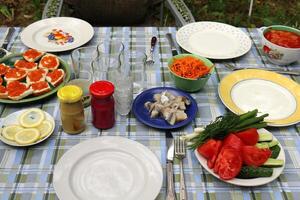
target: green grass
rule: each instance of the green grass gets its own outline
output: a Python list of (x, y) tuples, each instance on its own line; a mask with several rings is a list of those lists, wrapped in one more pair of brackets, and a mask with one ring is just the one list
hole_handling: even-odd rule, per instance
[(235, 26), (246, 27), (257, 27), (273, 25), (277, 24), (290, 26), (300, 28), (300, 0), (291, 0), (287, 1), (279, 0), (254, 0), (253, 10), (250, 19), (248, 15), (250, 0), (184, 0), (194, 16), (196, 21), (216, 21), (230, 24)]

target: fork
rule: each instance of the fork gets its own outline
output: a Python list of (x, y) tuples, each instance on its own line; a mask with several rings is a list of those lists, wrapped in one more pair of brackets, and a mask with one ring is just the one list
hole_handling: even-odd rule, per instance
[(245, 69), (260, 69), (264, 70), (271, 71), (283, 74), (292, 75), (300, 75), (300, 71), (285, 71), (284, 69), (272, 68), (250, 68), (252, 67), (246, 68), (240, 68), (236, 67), (233, 65), (226, 63), (228, 64), (224, 64), (225, 67), (233, 71)]
[(151, 40), (151, 45), (149, 57), (147, 58), (146, 63), (147, 64), (149, 65), (154, 64), (153, 54), (155, 45), (157, 41), (157, 39), (154, 35)]
[(185, 140), (181, 139), (181, 135), (183, 134), (180, 134), (180, 136), (176, 137), (174, 142), (175, 148), (175, 156), (179, 159), (180, 165), (180, 192), (179, 194), (180, 200), (187, 200), (187, 197), (185, 183), (184, 177), (183, 164), (183, 160), (186, 156), (186, 145)]

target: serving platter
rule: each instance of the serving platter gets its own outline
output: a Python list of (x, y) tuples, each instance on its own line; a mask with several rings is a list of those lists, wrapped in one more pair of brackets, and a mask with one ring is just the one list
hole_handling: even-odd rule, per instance
[[(192, 96), (181, 90), (170, 87), (155, 87), (157, 88), (152, 88), (144, 91), (137, 96), (134, 100), (132, 107), (132, 109), (133, 113), (138, 120), (144, 124), (154, 128), (163, 129), (167, 129), (165, 130), (179, 128), (184, 126), (191, 122), (196, 116), (198, 109), (197, 103)], [(165, 91), (167, 91), (171, 93), (176, 96), (183, 96), (190, 100), (191, 104), (187, 106), (186, 113), (188, 118), (180, 122), (175, 123), (174, 125), (170, 125), (166, 120), (161, 117), (155, 118), (151, 118), (149, 112), (144, 105), (146, 101), (153, 101), (153, 97), (155, 93), (156, 94), (164, 92)]]
[[(44, 19), (31, 24), (24, 29), (21, 33), (20, 37), (22, 42), (28, 47), (42, 51), (51, 52), (60, 52), (74, 49), (86, 43), (91, 40), (94, 34), (94, 30), (92, 26), (87, 22), (83, 20), (77, 18), (67, 17), (54, 17), (52, 18)], [(54, 42), (49, 41), (48, 37), (50, 32), (55, 29), (61, 31), (62, 33), (71, 36), (73, 40), (62, 44), (58, 44)]]
[(218, 92), (221, 99), (224, 105), (233, 112), (237, 114), (241, 114), (253, 109), (257, 109), (262, 114), (266, 113), (270, 114), (265, 119), (269, 126), (288, 126), (300, 122), (300, 85), (288, 78), (277, 73), (263, 70), (253, 69), (246, 69), (244, 70), (240, 70), (233, 72), (222, 79), (219, 85)]
[(179, 45), (185, 50), (191, 53), (212, 59), (229, 59), (238, 57), (243, 55), (248, 52), (251, 48), (252, 43), (250, 38), (244, 32), (237, 28), (233, 26), (227, 24), (216, 22), (204, 21), (187, 24), (179, 29), (176, 34), (176, 40)]
[[(236, 178), (229, 180), (224, 180), (219, 178), (218, 174), (214, 173), (214, 171), (207, 166), (207, 159), (205, 158), (197, 152), (197, 150), (194, 151), (194, 153), (197, 159), (202, 166), (203, 167), (211, 174), (217, 178), (227, 183), (240, 186), (258, 186), (266, 184), (271, 182), (277, 178), (278, 177), (279, 177), (283, 170), (285, 165), (285, 155), (284, 150), (281, 144), (280, 143), (278, 144), (281, 149), (281, 150), (277, 158), (278, 159), (280, 159), (284, 161), (284, 165), (282, 167), (274, 168), (273, 169), (273, 175), (270, 177), (264, 177), (248, 179), (244, 179)], [(260, 129), (259, 128), (258, 133), (263, 133), (261, 132), (267, 133), (265, 132), (271, 133), (265, 129)], [(278, 141), (276, 137), (273, 134), (273, 140)]]
[(7, 139), (2, 135), (2, 131), (3, 127), (10, 125), (14, 125), (19, 124), (18, 119), (19, 117), (26, 109), (22, 110), (20, 110), (10, 114), (11, 115), (6, 116), (5, 118), (1, 119), (0, 124), (1, 129), (0, 132), (0, 140), (4, 143), (8, 145), (18, 147), (22, 147), (31, 146), (42, 142), (49, 138), (52, 134), (54, 130), (55, 124), (54, 118), (48, 113), (44, 111), (43, 111), (45, 115), (45, 119), (49, 120), (52, 124), (52, 129), (50, 133), (49, 131), (49, 134), (41, 139), (40, 139), (33, 143), (29, 144), (25, 144), (23, 145)]
[[(40, 100), (45, 98), (56, 93), (58, 89), (62, 87), (70, 80), (71, 74), (71, 70), (68, 64), (62, 59), (58, 57), (60, 64), (59, 69), (63, 69), (65, 73), (64, 77), (64, 81), (61, 84), (54, 88), (51, 85), (51, 91), (48, 92), (42, 95), (36, 97), (31, 95), (23, 99), (17, 100), (4, 99), (0, 99), (0, 103), (13, 104), (18, 104), (31, 102)], [(22, 53), (14, 53), (0, 59), (0, 63), (4, 63), (8, 65), (13, 66), (14, 61), (18, 59), (22, 58)]]
[(158, 194), (161, 188), (163, 179), (163, 174), (161, 164), (154, 153), (143, 145), (135, 141), (123, 137), (113, 136), (101, 136), (103, 137), (90, 139), (80, 143), (74, 146), (61, 157), (54, 170), (53, 182), (53, 186), (57, 195), (60, 200), (78, 200), (82, 199), (97, 200), (101, 199), (110, 200), (122, 199), (127, 200), (135, 200), (139, 199), (148, 200), (153, 200)]

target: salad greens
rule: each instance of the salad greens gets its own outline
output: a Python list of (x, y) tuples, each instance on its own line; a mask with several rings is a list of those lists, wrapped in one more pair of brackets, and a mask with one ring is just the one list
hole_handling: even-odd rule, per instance
[(203, 131), (199, 133), (196, 132), (190, 135), (183, 136), (189, 143), (189, 148), (195, 150), (199, 146), (203, 144), (208, 139), (212, 138), (217, 139), (221, 139), (225, 138), (228, 134), (232, 132), (236, 132), (244, 130), (251, 128), (263, 128), (267, 126), (267, 122), (264, 122), (264, 118), (268, 116), (268, 114), (264, 114), (260, 116), (257, 116), (259, 110), (255, 109), (255, 110), (245, 113), (241, 115), (237, 115), (233, 113), (227, 113), (226, 115), (217, 117), (215, 120), (205, 127)]

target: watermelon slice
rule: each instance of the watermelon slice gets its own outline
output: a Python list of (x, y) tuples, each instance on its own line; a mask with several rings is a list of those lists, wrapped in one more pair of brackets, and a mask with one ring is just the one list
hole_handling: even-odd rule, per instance
[(60, 64), (59, 61), (58, 57), (52, 54), (48, 54), (44, 55), (41, 59), (39, 63), (39, 68), (45, 68), (52, 71), (58, 68)]
[(63, 80), (65, 72), (63, 72), (65, 71), (61, 69), (57, 69), (53, 71), (48, 73), (46, 76), (46, 80), (53, 86), (55, 87), (59, 85)]
[(0, 66), (0, 77), (1, 75), (5, 75), (5, 74), (9, 69), (10, 67), (7, 65), (3, 63), (1, 63)]
[(26, 77), (27, 73), (27, 72), (21, 69), (14, 68), (10, 68), (6, 73), (4, 76), (5, 81), (9, 82), (18, 80), (19, 81), (23, 80)]
[(36, 70), (29, 72), (26, 78), (26, 82), (30, 85), (33, 83), (41, 81), (45, 81), (46, 73), (47, 75), (48, 71), (47, 69), (36, 69)]
[(44, 52), (38, 51), (34, 49), (29, 49), (27, 50), (23, 53), (23, 55), (24, 59), (29, 62), (34, 62), (36, 61), (44, 55)]
[(7, 84), (8, 98), (12, 99), (13, 100), (19, 100), (31, 94), (32, 94), (33, 91), (29, 85), (28, 87), (28, 84), (17, 81), (13, 81)]
[(50, 91), (51, 89), (49, 85), (46, 81), (41, 81), (33, 83), (32, 83), (31, 87), (33, 91), (33, 95), (36, 96), (38, 96), (46, 93)]
[(28, 71), (33, 71), (37, 69), (37, 63), (31, 62), (29, 62), (25, 60), (16, 60), (14, 65), (15, 67), (16, 68), (24, 70), (30, 72)]
[(0, 98), (3, 99), (8, 98), (8, 92), (6, 88), (4, 86), (0, 85)]

